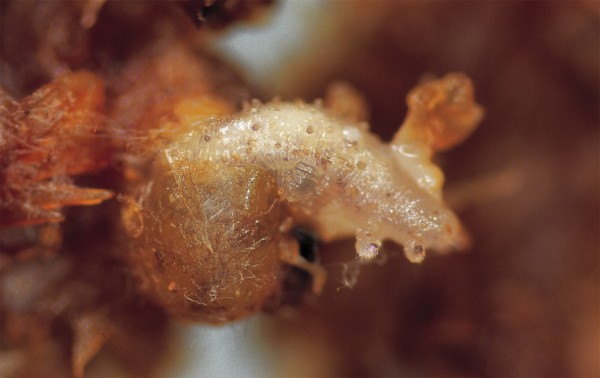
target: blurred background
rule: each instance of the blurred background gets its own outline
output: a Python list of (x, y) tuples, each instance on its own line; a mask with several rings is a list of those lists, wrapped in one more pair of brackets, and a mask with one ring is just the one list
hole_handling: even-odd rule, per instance
[[(470, 251), (442, 256), (430, 254), (422, 265), (413, 265), (402, 257), (400, 246), (386, 245), (387, 261), (363, 268), (353, 289), (343, 286), (344, 262), (353, 259), (353, 241), (341, 242), (321, 247), (321, 258), (330, 275), (324, 295), (305, 299), (305, 304), (227, 328), (197, 328), (187, 347), (191, 370), (176, 370), (182, 375), (199, 374), (231, 376), (600, 376), (599, 151), (599, 59), (600, 7), (598, 2), (467, 2), (357, 1), (343, 2), (283, 1), (275, 5), (272, 18), (258, 25), (234, 27), (215, 41), (214, 48), (238, 66), (266, 100), (274, 95), (310, 100), (323, 95), (329, 82), (344, 80), (363, 93), (370, 107), (371, 129), (388, 140), (406, 115), (405, 94), (423, 78), (461, 70), (473, 78), (477, 99), (487, 110), (483, 123), (466, 143), (438, 158), (447, 176), (446, 197), (462, 218), (475, 243)], [(207, 348), (197, 341), (220, 349), (202, 360)]]
[[(319, 246), (321, 261), (328, 272), (328, 282), (322, 296), (306, 295), (300, 303), (223, 327), (193, 326), (172, 322), (155, 307), (124, 307), (122, 315), (125, 333), (115, 332), (115, 345), (108, 345), (86, 368), (86, 376), (204, 376), (209, 377), (318, 376), (600, 376), (600, 97), (600, 1), (588, 1), (348, 1), (282, 0), (274, 3), (269, 16), (251, 24), (235, 24), (222, 31), (209, 31), (198, 38), (213, 52), (232, 64), (249, 84), (251, 93), (264, 100), (304, 98), (307, 102), (324, 95), (330, 82), (345, 81), (362, 93), (369, 106), (371, 130), (388, 141), (406, 115), (405, 95), (422, 80), (455, 71), (465, 72), (474, 82), (477, 100), (486, 110), (484, 122), (464, 144), (436, 158), (446, 174), (445, 198), (464, 223), (474, 240), (471, 250), (441, 256), (431, 252), (420, 266), (405, 260), (400, 246), (386, 243), (380, 261), (356, 271), (353, 239)], [(70, 6), (60, 19), (2, 1), (0, 10), (21, 9), (20, 18), (33, 17), (34, 28), (16, 18), (4, 18), (4, 28), (28, 41), (37, 38), (75, 62), (74, 67), (87, 67), (86, 38), (92, 39), (108, 30), (101, 49), (119, 52), (119, 38), (128, 46), (162, 33), (142, 12), (125, 34), (108, 19), (90, 34), (59, 32), (83, 29)], [(65, 226), (65, 239), (74, 239), (64, 255), (92, 272), (91, 286), (109, 286), (113, 277), (97, 270), (96, 261), (107, 254), (101, 242), (88, 243), (87, 234), (101, 241), (110, 228), (98, 229), (93, 217), (86, 221), (84, 209), (71, 209), (69, 213), (77, 227)], [(36, 72), (57, 63), (33, 59), (34, 48), (18, 39), (2, 38), (3, 51), (18, 51), (2, 58), (19, 62), (2, 66), (3, 86), (19, 98), (53, 76), (12, 75), (10, 69)], [(67, 372), (71, 330), (63, 324), (51, 331), (62, 337), (59, 344), (47, 344), (48, 358)], [(23, 274), (36, 291), (45, 291), (35, 266)], [(28, 300), (22, 289), (8, 284), (19, 303)], [(0, 360), (29, 366), (13, 353)], [(176, 30), (194, 27), (172, 18)], [(176, 10), (163, 12), (146, 13), (168, 19)], [(116, 2), (103, 7), (104, 17), (117, 7)], [(50, 277), (59, 266), (41, 265)], [(107, 60), (110, 69), (118, 70), (122, 62)], [(88, 1), (85, 5), (102, 7), (103, 1)], [(31, 370), (48, 372), (42, 362)]]

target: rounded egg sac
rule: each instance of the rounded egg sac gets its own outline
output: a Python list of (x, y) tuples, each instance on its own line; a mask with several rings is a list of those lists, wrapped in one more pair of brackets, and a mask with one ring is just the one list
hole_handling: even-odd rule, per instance
[(271, 174), (263, 168), (246, 164), (241, 166), (192, 161), (170, 161), (164, 151), (154, 159), (149, 175), (152, 179), (137, 188), (136, 198), (127, 200), (122, 212), (122, 219), (128, 238), (126, 255), (134, 274), (141, 282), (142, 290), (152, 299), (178, 318), (213, 323), (221, 323), (242, 318), (260, 310), (266, 301), (274, 295), (280, 286), (281, 266), (278, 249), (284, 236), (278, 227), (285, 215), (285, 204), (278, 199), (276, 182)]

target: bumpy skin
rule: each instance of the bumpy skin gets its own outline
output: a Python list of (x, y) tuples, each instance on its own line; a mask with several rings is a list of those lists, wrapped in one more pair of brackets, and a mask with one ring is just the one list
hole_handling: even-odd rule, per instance
[[(226, 167), (233, 165), (256, 165), (271, 173), (276, 179), (280, 197), (288, 202), (295, 221), (310, 224), (325, 241), (356, 234), (357, 240), (356, 247), (359, 258), (370, 259), (375, 257), (384, 239), (390, 239), (404, 245), (407, 257), (414, 262), (422, 261), (426, 249), (431, 248), (440, 251), (463, 248), (468, 241), (456, 216), (442, 201), (439, 189), (443, 180), (442, 172), (429, 161), (432, 151), (431, 140), (397, 137), (392, 145), (386, 145), (368, 131), (365, 123), (357, 123), (332, 116), (322, 106), (274, 102), (266, 105), (255, 103), (239, 114), (203, 120), (192, 125), (188, 132), (173, 143), (164, 152), (167, 161), (173, 165), (191, 161), (207, 161)], [(462, 110), (476, 111), (462, 134), (469, 132), (480, 119), (481, 110), (473, 103), (470, 82), (462, 75), (451, 75), (436, 83), (441, 93), (454, 92), (463, 93), (462, 97), (441, 96), (441, 105), (458, 102)], [(429, 177), (434, 190), (418, 182), (418, 174), (405, 169), (406, 154), (398, 152), (411, 143), (419, 146), (413, 149), (413, 153), (420, 156), (419, 162), (439, 172), (438, 177)], [(426, 105), (435, 110), (430, 101)]]
[(439, 145), (455, 143), (470, 132), (481, 117), (481, 109), (473, 102), (471, 82), (463, 75), (455, 74), (418, 87), (408, 98), (411, 111), (403, 127), (389, 145), (368, 132), (366, 123), (357, 121), (362, 113), (344, 110), (350, 94), (346, 89), (328, 100), (329, 106), (274, 102), (264, 105), (255, 101), (239, 113), (208, 115), (189, 105), (186, 97), (174, 105), (175, 115), (162, 121), (163, 142), (149, 162), (149, 168), (139, 170), (142, 177), (130, 190), (122, 214), (126, 234), (127, 257), (145, 292), (175, 316), (182, 318), (219, 323), (244, 317), (260, 309), (281, 285), (284, 262), (309, 271), (313, 278), (313, 291), (320, 292), (325, 277), (323, 270), (300, 257), (298, 244), (292, 237), (293, 226), (298, 225), (314, 230), (324, 242), (355, 235), (358, 257), (365, 262), (376, 256), (383, 240), (389, 239), (403, 245), (407, 256), (413, 262), (423, 261), (427, 247), (440, 251), (463, 248), (467, 239), (458, 219), (441, 199), (442, 173), (429, 159)]

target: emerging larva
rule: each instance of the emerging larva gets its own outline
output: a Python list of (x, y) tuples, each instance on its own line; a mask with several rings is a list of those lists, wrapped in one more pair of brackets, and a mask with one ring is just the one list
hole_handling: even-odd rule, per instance
[(235, 319), (254, 312), (276, 291), (281, 269), (281, 262), (301, 266), (313, 274), (316, 292), (322, 284), (323, 276), (318, 267), (303, 260), (291, 232), (296, 225), (308, 226), (325, 241), (356, 235), (356, 253), (363, 262), (376, 257), (383, 240), (389, 239), (403, 245), (409, 261), (422, 262), (427, 248), (439, 251), (464, 248), (467, 239), (458, 219), (441, 199), (442, 173), (431, 161), (433, 151), (451, 146), (469, 134), (482, 117), (482, 109), (474, 102), (471, 82), (463, 74), (450, 74), (442, 79), (420, 85), (408, 97), (410, 111), (406, 121), (391, 143), (386, 144), (369, 132), (364, 124), (336, 116), (322, 105), (276, 102), (267, 104), (253, 103), (237, 114), (190, 119), (178, 127), (180, 131), (155, 155), (145, 182), (133, 190), (136, 199), (123, 209), (123, 220), (130, 237), (128, 257), (149, 294), (173, 313), (183, 317), (218, 322)]

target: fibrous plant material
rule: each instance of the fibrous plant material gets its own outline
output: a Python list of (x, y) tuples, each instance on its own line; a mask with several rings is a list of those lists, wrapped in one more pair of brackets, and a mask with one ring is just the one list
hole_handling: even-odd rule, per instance
[(0, 192), (1, 225), (27, 225), (61, 221), (63, 217), (61, 210), (65, 205), (95, 205), (113, 196), (109, 190), (79, 188), (72, 184), (72, 176), (96, 172), (108, 165), (110, 144), (103, 129), (104, 84), (101, 78), (89, 72), (78, 72), (64, 75), (39, 89), (31, 95), (17, 102), (0, 88), (0, 153), (2, 157), (0, 164), (0, 178), (3, 183)]
[[(163, 4), (119, 6), (88, 1), (88, 8), (63, 4), (45, 6), (65, 17), (61, 31), (67, 34), (84, 29), (77, 59), (64, 59), (53, 50), (62, 43), (40, 43), (39, 53), (54, 57), (31, 71), (40, 77), (49, 76), (53, 79), (19, 101), (1, 91), (0, 128), (2, 223), (2, 269), (10, 274), (0, 282), (9, 294), (2, 307), (8, 319), (2, 326), (15, 329), (2, 344), (17, 356), (12, 365), (21, 374), (40, 373), (20, 361), (41, 356), (50, 359), (57, 344), (67, 343), (73, 374), (82, 375), (85, 366), (105, 343), (118, 338), (137, 317), (125, 310), (134, 307), (183, 319), (221, 324), (271, 308), (287, 299), (291, 272), (301, 270), (312, 280), (312, 292), (319, 293), (325, 281), (325, 270), (307, 249), (306, 235), (313, 234), (324, 242), (355, 236), (359, 263), (373, 261), (385, 239), (402, 244), (410, 261), (421, 262), (427, 249), (441, 251), (464, 248), (468, 240), (455, 214), (442, 202), (443, 173), (432, 161), (433, 153), (456, 145), (472, 131), (482, 117), (482, 109), (475, 103), (471, 82), (464, 74), (453, 74), (420, 85), (408, 96), (409, 116), (391, 142), (386, 144), (368, 130), (365, 100), (345, 83), (332, 86), (323, 102), (242, 102), (246, 92), (225, 64), (201, 53), (192, 27), (177, 23), (184, 14)], [(123, 28), (137, 14), (155, 17), (156, 41), (139, 29), (115, 45), (95, 29), (107, 30), (113, 16)], [(24, 293), (37, 300), (19, 301), (13, 282), (40, 271), (46, 285), (25, 285)], [(97, 205), (106, 201), (105, 206), (89, 207), (87, 212), (66, 216), (66, 206)], [(19, 93), (27, 90), (28, 77), (8, 83)], [(62, 330), (57, 338), (49, 332), (59, 323)], [(47, 228), (48, 223), (63, 222), (61, 227)], [(84, 175), (86, 185), (75, 181)], [(103, 275), (115, 274), (109, 283)]]
[[(280, 268), (278, 260), (293, 265), (310, 266), (300, 255), (291, 231), (297, 226), (309, 227), (325, 242), (356, 235), (356, 252), (362, 261), (373, 260), (385, 238), (402, 244), (409, 260), (421, 263), (428, 248), (442, 251), (464, 248), (467, 238), (457, 218), (441, 199), (442, 172), (430, 161), (433, 150), (456, 143), (471, 132), (483, 113), (473, 100), (471, 83), (463, 74), (451, 74), (442, 79), (419, 86), (408, 98), (412, 113), (389, 146), (368, 132), (367, 124), (337, 118), (321, 105), (275, 102), (264, 105), (254, 101), (238, 114), (208, 117), (178, 113), (177, 121), (169, 129), (176, 130), (150, 160), (148, 172), (134, 187), (123, 211), (123, 222), (129, 238), (122, 244), (130, 246), (127, 256), (147, 291), (174, 314), (217, 322), (252, 314), (275, 290)], [(308, 268), (315, 275), (315, 290), (319, 292), (323, 279), (317, 270)]]

